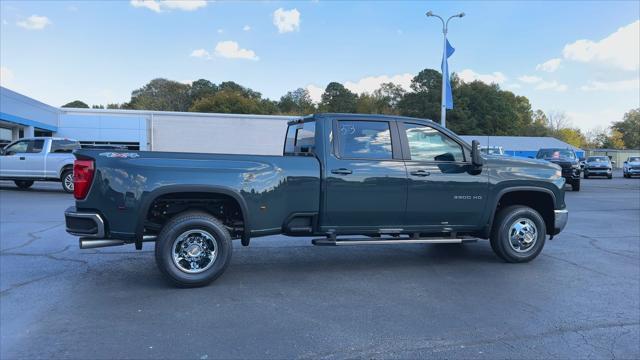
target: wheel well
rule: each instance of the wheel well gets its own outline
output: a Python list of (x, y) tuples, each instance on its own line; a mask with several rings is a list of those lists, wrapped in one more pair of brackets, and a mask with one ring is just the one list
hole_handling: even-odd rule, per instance
[(68, 170), (74, 171), (73, 170), (73, 164), (68, 164), (63, 166), (59, 173), (59, 178), (61, 178), (64, 172)]
[(503, 208), (513, 205), (522, 205), (530, 207), (537, 211), (541, 215), (545, 222), (546, 230), (549, 235), (553, 232), (555, 219), (554, 214), (554, 203), (553, 198), (551, 195), (544, 192), (536, 191), (513, 191), (505, 194), (499, 199), (494, 216)]
[(145, 217), (144, 228), (144, 233), (149, 235), (158, 234), (166, 222), (174, 216), (185, 211), (198, 210), (208, 213), (220, 220), (230, 232), (232, 238), (239, 238), (243, 236), (245, 229), (245, 223), (242, 208), (236, 199), (229, 195), (217, 193), (199, 192), (181, 192), (161, 195), (152, 202)]

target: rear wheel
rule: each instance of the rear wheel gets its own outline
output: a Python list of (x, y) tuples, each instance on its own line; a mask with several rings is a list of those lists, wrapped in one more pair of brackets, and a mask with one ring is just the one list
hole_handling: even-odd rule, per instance
[(15, 180), (14, 182), (16, 186), (20, 189), (25, 190), (29, 188), (33, 185), (34, 181), (28, 180)]
[(232, 253), (232, 241), (229, 233), (221, 222), (207, 213), (193, 211), (177, 215), (164, 226), (157, 239), (155, 246), (155, 256), (157, 265), (168, 281), (179, 287), (196, 287), (205, 285), (213, 281), (223, 273), (229, 264)]
[(73, 171), (71, 170), (66, 170), (62, 173), (61, 177), (62, 185), (63, 190), (68, 193), (73, 193), (74, 189), (74, 184)]
[(500, 210), (496, 217), (492, 230), (490, 239), (492, 250), (501, 258), (507, 262), (515, 263), (531, 261), (537, 257), (542, 250), (544, 246), (546, 238), (546, 226), (540, 214), (535, 210), (526, 206), (514, 205)]
[(583, 179), (588, 179), (589, 177), (587, 173), (585, 172), (583, 176), (585, 178)]
[(572, 191), (580, 191), (580, 180), (578, 180), (573, 183), (572, 184)]

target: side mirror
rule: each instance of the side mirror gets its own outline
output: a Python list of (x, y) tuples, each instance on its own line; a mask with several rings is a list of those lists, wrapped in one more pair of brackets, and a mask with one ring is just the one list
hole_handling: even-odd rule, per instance
[(624, 164), (627, 164), (629, 162), (625, 161), (624, 160)]
[(472, 143), (472, 148), (471, 152), (472, 164), (475, 166), (479, 167), (483, 165), (483, 159), (481, 156), (481, 152), (479, 148), (479, 143), (477, 140), (473, 140)]
[(6, 155), (5, 154), (5, 149), (3, 148), (4, 149), (0, 149), (0, 156)]
[(528, 156), (528, 158), (533, 159), (535, 158), (532, 156)]
[(612, 160), (611, 162), (613, 165), (617, 164), (615, 163), (617, 162)]

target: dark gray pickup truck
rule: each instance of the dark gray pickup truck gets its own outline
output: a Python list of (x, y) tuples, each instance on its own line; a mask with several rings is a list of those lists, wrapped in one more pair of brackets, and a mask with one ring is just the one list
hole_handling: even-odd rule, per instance
[(311, 241), (315, 245), (357, 245), (423, 243), (458, 243), (488, 238), (494, 252), (507, 262), (525, 262), (533, 259), (542, 251), (547, 235), (553, 237), (563, 229), (568, 219), (563, 190), (565, 182), (559, 166), (541, 160), (481, 155), (477, 141), (470, 146), (453, 133), (428, 120), (400, 117), (348, 114), (318, 114), (289, 122), (282, 156), (76, 150), (74, 194), (77, 204), (65, 212), (67, 232), (80, 237), (80, 248), (133, 244), (140, 250), (144, 241), (154, 241), (157, 266), (170, 281), (180, 286), (200, 286), (211, 282), (223, 273), (231, 260), (233, 238), (248, 246), (251, 238), (276, 234), (319, 237)]

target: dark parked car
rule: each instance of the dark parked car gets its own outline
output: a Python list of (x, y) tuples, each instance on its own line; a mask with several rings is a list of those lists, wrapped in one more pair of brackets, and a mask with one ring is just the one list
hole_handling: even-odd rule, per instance
[(542, 159), (551, 162), (560, 166), (562, 170), (562, 175), (566, 180), (567, 183), (571, 185), (573, 191), (580, 191), (580, 171), (581, 171), (579, 162), (574, 150), (564, 148), (548, 148), (544, 149), (540, 149), (537, 153), (535, 158)]
[(606, 176), (608, 179), (612, 179), (612, 164), (608, 156), (591, 156), (586, 159), (585, 163), (584, 172), (584, 178), (587, 179), (591, 176)]
[(431, 121), (412, 118), (349, 114), (321, 114), (302, 118), (289, 123), (282, 156), (79, 150), (75, 152), (75, 206), (66, 210), (66, 228), (69, 233), (80, 236), (80, 248), (133, 244), (140, 250), (144, 241), (155, 241), (155, 257), (159, 269), (172, 282), (180, 286), (199, 286), (211, 282), (223, 273), (231, 258), (233, 238), (248, 246), (251, 238), (276, 234), (295, 236), (318, 236), (314, 245), (354, 245), (428, 243), (455, 243), (488, 238), (494, 252), (507, 262), (527, 262), (539, 256), (548, 234), (551, 238), (563, 229), (569, 217), (563, 197), (565, 181), (558, 166), (545, 161), (499, 156), (481, 155), (477, 140), (470, 146), (455, 134)]

